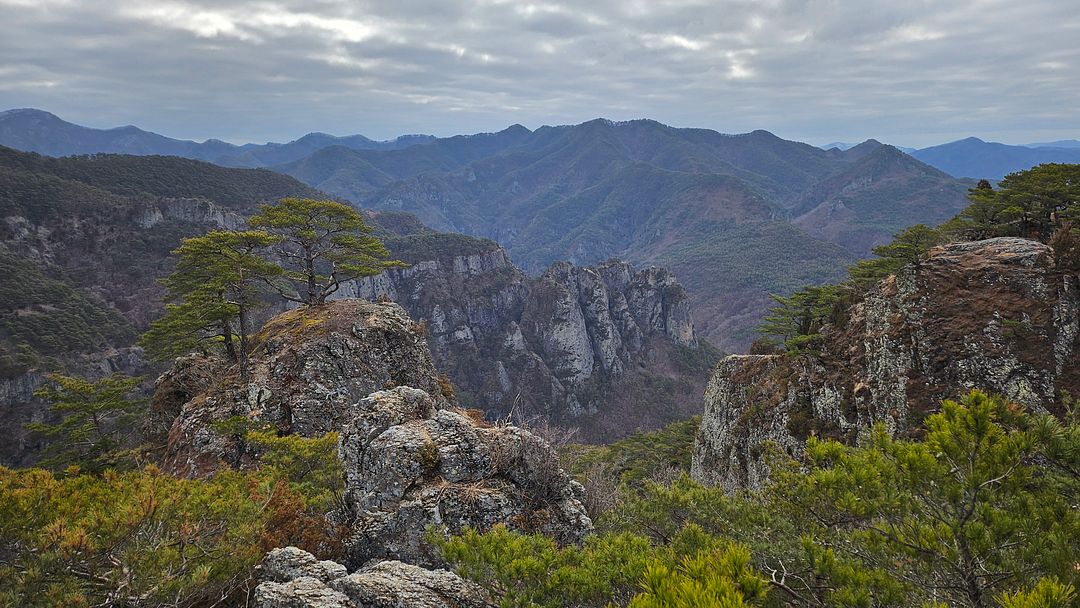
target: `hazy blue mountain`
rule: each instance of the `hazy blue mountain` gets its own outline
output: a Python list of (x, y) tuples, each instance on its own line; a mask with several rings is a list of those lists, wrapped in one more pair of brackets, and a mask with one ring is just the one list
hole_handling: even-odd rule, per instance
[(1059, 140), (1050, 142), (1039, 142), (1026, 144), (1026, 147), (1035, 148), (1049, 147), (1056, 148), (1080, 148), (1080, 140), (1074, 139), (1067, 139), (1063, 140)]
[(259, 167), (285, 163), (305, 157), (320, 149), (332, 146), (341, 146), (352, 149), (394, 150), (433, 140), (431, 135), (407, 135), (388, 141), (375, 141), (360, 135), (337, 137), (321, 133), (312, 133), (288, 143), (247, 144), (240, 146), (213, 139), (202, 142), (174, 139), (131, 126), (103, 129), (88, 128), (65, 121), (50, 112), (34, 109), (15, 109), (0, 112), (0, 144), (18, 150), (53, 156), (64, 156), (102, 153), (179, 156), (234, 167)]
[(1039, 164), (1052, 162), (1063, 163), (1080, 163), (1080, 148), (1048, 147), (1031, 147), (988, 142), (972, 137), (919, 150), (912, 153), (914, 157), (955, 177), (967, 177), (977, 179), (999, 180), (1009, 173), (1028, 169)]
[[(823, 150), (837, 149), (841, 151), (845, 151), (858, 145), (854, 143), (835, 142), (819, 146)], [(912, 148), (900, 146), (893, 146), (896, 148), (904, 152), (909, 154), (916, 150)]]

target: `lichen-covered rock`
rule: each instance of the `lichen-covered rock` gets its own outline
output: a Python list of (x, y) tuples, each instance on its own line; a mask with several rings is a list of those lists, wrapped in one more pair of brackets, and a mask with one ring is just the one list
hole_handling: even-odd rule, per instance
[(304, 577), (316, 579), (323, 582), (328, 582), (346, 576), (348, 572), (345, 566), (332, 561), (324, 560), (319, 560), (311, 554), (296, 547), (289, 547), (273, 549), (264, 558), (258, 569), (258, 576), (262, 581), (285, 582)]
[(254, 605), (258, 608), (360, 608), (346, 595), (327, 586), (325, 582), (315, 578), (307, 577), (302, 577), (284, 583), (272, 582), (264, 582), (257, 586), (254, 595)]
[[(360, 400), (372, 392), (403, 384), (427, 390), (440, 408), (453, 404), (452, 395), (444, 395), (422, 332), (398, 304), (346, 300), (285, 312), (269, 320), (257, 337), (251, 359), (249, 379), (243, 381), (235, 367), (183, 404), (170, 432), (166, 468), (173, 474), (195, 476), (209, 474), (223, 461), (242, 467), (249, 459), (240, 440), (215, 428), (215, 423), (235, 418), (270, 424), (282, 432), (314, 437), (339, 429), (357, 415)], [(169, 382), (159, 388), (168, 390)]]
[(729, 357), (716, 368), (705, 394), (705, 410), (695, 449), (691, 474), (698, 480), (729, 488), (761, 486), (768, 473), (761, 450), (767, 440), (796, 455), (810, 433), (851, 441), (871, 424), (880, 423), (899, 436), (917, 433), (926, 415), (935, 411), (941, 400), (975, 388), (1000, 393), (1034, 411), (1058, 411), (1061, 390), (1080, 395), (1080, 278), (1056, 269), (1051, 248), (1036, 241), (1016, 238), (999, 238), (954, 244), (934, 248), (925, 262), (884, 280), (851, 310), (846, 324), (823, 329), (824, 345), (819, 356), (792, 357), (779, 355)]
[(332, 586), (350, 598), (358, 608), (487, 608), (492, 606), (481, 588), (452, 572), (441, 569), (429, 570), (392, 560), (380, 562), (341, 579), (331, 582)]
[(260, 582), (255, 592), (255, 607), (260, 608), (490, 608), (492, 604), (480, 587), (447, 570), (429, 570), (397, 561), (384, 561), (370, 564), (349, 575), (344, 566), (331, 562), (321, 562), (310, 554), (294, 547), (270, 551), (259, 568)]
[(564, 543), (579, 542), (593, 527), (581, 503), (581, 488), (560, 469), (556, 454), (543, 440), (517, 427), (497, 427), (474, 420), (463, 412), (438, 408), (435, 400), (422, 390), (401, 387), (372, 394), (361, 402), (360, 413), (341, 433), (339, 453), (346, 475), (346, 502), (356, 523), (346, 549), (347, 565), (358, 566), (373, 558), (398, 559), (420, 565), (437, 565), (440, 560), (424, 538), (431, 525), (456, 533), (467, 527), (486, 529), (500, 522), (513, 528), (546, 533)]

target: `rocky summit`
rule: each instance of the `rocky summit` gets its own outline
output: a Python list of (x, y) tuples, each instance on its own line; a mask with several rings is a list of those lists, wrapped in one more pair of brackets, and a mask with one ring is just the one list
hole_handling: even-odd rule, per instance
[(360, 412), (342, 432), (339, 452), (346, 475), (346, 500), (355, 531), (346, 546), (347, 565), (358, 567), (373, 558), (392, 558), (423, 565), (439, 564), (439, 558), (424, 540), (429, 526), (436, 525), (456, 535), (467, 528), (488, 529), (499, 522), (520, 530), (545, 533), (563, 544), (580, 542), (593, 526), (583, 507), (584, 489), (561, 469), (556, 453), (542, 439), (518, 427), (494, 426), (473, 419), (465, 412), (439, 408), (438, 402), (419, 388), (400, 387), (371, 394), (359, 403)]
[[(391, 303), (373, 303), (351, 300), (324, 306), (291, 310), (270, 320), (256, 338), (249, 377), (245, 380), (234, 367), (213, 377), (212, 383), (176, 409), (180, 411), (169, 434), (167, 469), (179, 475), (202, 476), (212, 472), (221, 461), (241, 466), (249, 459), (241, 442), (224, 433), (214, 431), (214, 424), (238, 417), (272, 426), (282, 433), (311, 437), (340, 429), (357, 414), (360, 400), (375, 391), (402, 385), (427, 391), (441, 408), (454, 403), (452, 394), (443, 390), (422, 333), (401, 307)], [(177, 379), (167, 375), (161, 378), (159, 388), (170, 391)], [(163, 395), (155, 400), (163, 410), (171, 407)]]
[(886, 279), (850, 310), (846, 322), (823, 329), (824, 347), (817, 355), (745, 355), (728, 357), (718, 365), (705, 392), (705, 410), (694, 453), (692, 473), (696, 479), (728, 488), (761, 487), (769, 473), (762, 452), (767, 441), (793, 454), (798, 454), (810, 434), (851, 440), (870, 425), (881, 423), (896, 436), (918, 435), (922, 421), (941, 400), (974, 388), (997, 392), (1033, 411), (1058, 413), (1060, 392), (1076, 393), (1080, 387), (1080, 278), (1057, 267), (1051, 248), (1034, 240), (1003, 237), (980, 241), (954, 243), (935, 248), (923, 262)]

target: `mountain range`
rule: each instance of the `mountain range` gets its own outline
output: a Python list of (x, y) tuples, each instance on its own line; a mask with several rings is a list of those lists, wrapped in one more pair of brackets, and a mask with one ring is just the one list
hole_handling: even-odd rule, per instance
[(706, 129), (676, 129), (648, 119), (618, 123), (599, 119), (576, 125), (529, 128), (516, 124), (499, 132), (441, 138), (414, 136), (378, 143), (362, 136), (336, 137), (312, 133), (291, 143), (237, 146), (213, 140), (200, 143), (170, 139), (132, 127), (106, 130), (86, 129), (39, 110), (14, 110), (0, 114), (0, 144), (51, 155), (115, 152), (188, 156), (230, 166), (264, 165), (341, 199), (371, 210), (411, 212), (430, 228), (491, 239), (506, 248), (516, 264), (534, 276), (558, 260), (588, 266), (616, 256), (639, 265), (659, 265), (672, 269), (689, 293), (699, 333), (727, 351), (742, 350), (756, 337), (753, 330), (770, 304), (769, 295), (841, 277), (847, 266), (910, 224), (943, 222), (964, 206), (969, 185), (873, 139), (845, 150), (826, 150), (776, 137), (765, 130), (730, 136)]
[[(985, 141), (975, 137), (971, 137), (921, 149), (898, 147), (902, 151), (957, 178), (987, 179), (995, 182), (1001, 180), (1007, 174), (1028, 169), (1042, 163), (1080, 163), (1080, 140), (1071, 139), (1016, 145), (1010, 145)], [(843, 151), (851, 148), (858, 144), (835, 142), (820, 146), (824, 150), (835, 149)]]
[(1060, 147), (1052, 147), (1048, 145), (1018, 146), (984, 141), (975, 137), (971, 137), (942, 145), (921, 149), (911, 153), (915, 158), (939, 168), (952, 176), (986, 179), (996, 182), (1009, 173), (1024, 170), (1043, 163), (1080, 163), (1080, 147), (1069, 147), (1069, 141), (1055, 142)]
[(101, 153), (180, 156), (232, 167), (261, 167), (293, 161), (325, 147), (340, 146), (352, 149), (397, 149), (429, 141), (435, 138), (425, 135), (405, 135), (389, 141), (375, 141), (361, 135), (338, 137), (322, 133), (310, 133), (292, 142), (237, 145), (214, 139), (202, 142), (174, 139), (128, 125), (109, 129), (94, 129), (70, 123), (47, 111), (25, 108), (0, 112), (0, 144), (14, 149), (52, 156), (64, 156)]
[(433, 228), (489, 238), (502, 244), (526, 271), (536, 273), (559, 259), (587, 266), (613, 256), (641, 264), (656, 264), (672, 269), (689, 292), (699, 332), (727, 350), (743, 349), (754, 337), (753, 329), (769, 305), (769, 294), (838, 278), (853, 261), (910, 224), (943, 222), (964, 206), (968, 185), (872, 139), (846, 151), (826, 151), (760, 131), (730, 136), (703, 129), (676, 129), (648, 119), (618, 123), (599, 119), (578, 125), (529, 129), (516, 125), (497, 133), (442, 139), (407, 149), (387, 151), (327, 148), (301, 160), (272, 168), (369, 209), (409, 211)]
[[(693, 413), (717, 351), (696, 338), (686, 294), (667, 270), (634, 268), (616, 261), (591, 270), (561, 263), (539, 277), (530, 277), (514, 266), (500, 245), (485, 239), (433, 231), (405, 212), (368, 212), (368, 219), (393, 256), (412, 266), (344, 285), (339, 295), (373, 300), (388, 297), (402, 304), (415, 319), (422, 322), (435, 359), (465, 402), (492, 415), (540, 416), (582, 429), (584, 438), (613, 438), (639, 428), (652, 428)], [(189, 159), (163, 156), (102, 155), (53, 158), (0, 147), (0, 325), (0, 463), (7, 465), (36, 453), (22, 424), (44, 416), (44, 403), (32, 396), (47, 370), (96, 377), (116, 371), (153, 377), (164, 368), (147, 361), (132, 344), (163, 309), (161, 279), (173, 269), (171, 252), (183, 238), (222, 228), (235, 229), (262, 203), (289, 196), (328, 198), (326, 194), (285, 175), (262, 169), (234, 169)], [(285, 308), (279, 300), (257, 314), (261, 319)], [(662, 404), (655, 411), (641, 409), (641, 404)]]

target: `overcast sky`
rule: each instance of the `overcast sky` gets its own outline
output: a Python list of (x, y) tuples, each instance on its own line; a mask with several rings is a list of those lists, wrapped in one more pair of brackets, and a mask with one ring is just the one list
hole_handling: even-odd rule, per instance
[(1010, 143), (1080, 137), (1080, 10), (1076, 0), (880, 1), (803, 0), (730, 1), (592, 0), (572, 3), (487, 0), (434, 1), (290, 0), (177, 0), (154, 2), (131, 0), (0, 0), (0, 109), (35, 106), (87, 126), (104, 127), (132, 124), (173, 137), (237, 141), (287, 141), (313, 130), (386, 139), (403, 133), (455, 134), (498, 130), (516, 122), (529, 126), (576, 123), (600, 116), (613, 119), (651, 118), (677, 126), (706, 127), (729, 133), (766, 129), (781, 136), (817, 144), (875, 138), (898, 145), (925, 146), (970, 135)]

